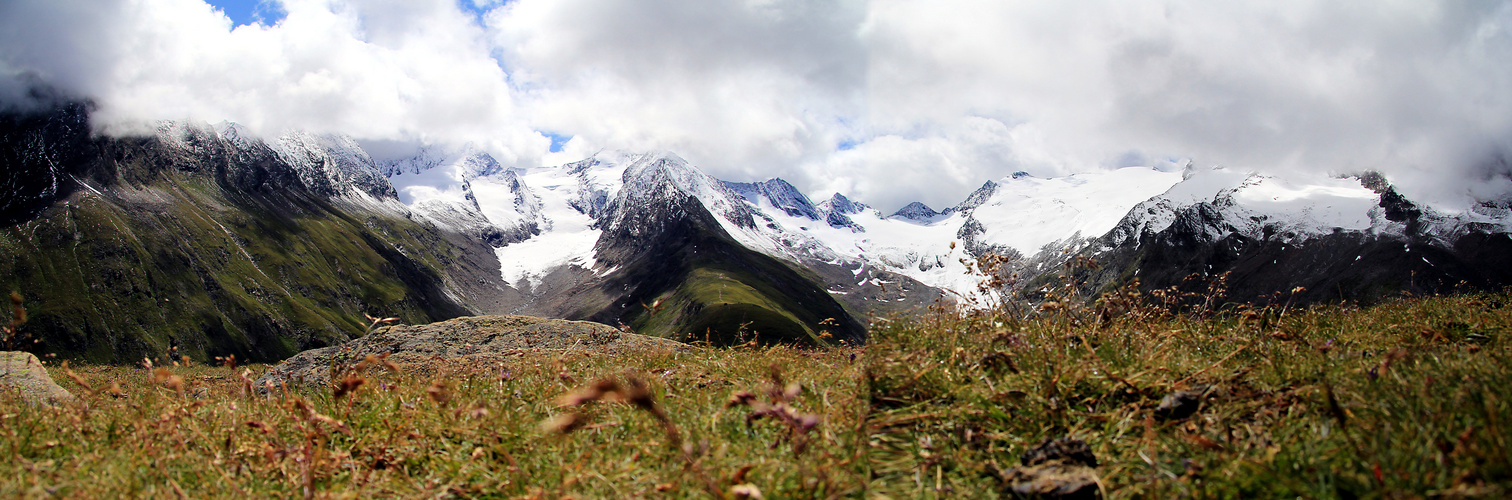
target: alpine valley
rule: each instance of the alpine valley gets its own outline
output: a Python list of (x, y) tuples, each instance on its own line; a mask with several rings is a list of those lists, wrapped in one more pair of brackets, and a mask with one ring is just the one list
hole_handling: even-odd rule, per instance
[[(1463, 209), (1434, 208), (1405, 198), (1380, 174), (1277, 177), (1231, 169), (1172, 164), (1040, 178), (1020, 173), (986, 183), (959, 204), (939, 211), (915, 202), (890, 215), (838, 193), (816, 202), (783, 179), (734, 183), (714, 178), (671, 152), (602, 151), (578, 162), (539, 168), (512, 168), (471, 147), (430, 147), (402, 159), (376, 159), (352, 138), (296, 132), (259, 139), (235, 124), (163, 123), (136, 138), (93, 134), (87, 104), (65, 103), (40, 111), (0, 115), (0, 284), (23, 293), (32, 317), (26, 328), (50, 353), (102, 362), (126, 362), (175, 350), (199, 359), (229, 355), (267, 362), (362, 335), (369, 325), (363, 314), (394, 316), (415, 324), (475, 314), (518, 314), (594, 321), (654, 336), (727, 345), (749, 342), (816, 344), (865, 342), (870, 321), (944, 300), (981, 308), (1035, 294), (1064, 277), (1090, 294), (1136, 283), (1146, 289), (1180, 286), (1191, 276), (1226, 277), (1229, 301), (1259, 301), (1282, 294), (1293, 302), (1370, 301), (1404, 292), (1421, 294), (1512, 285), (1512, 205), (1506, 200), (1475, 203)], [(987, 273), (1003, 278), (1001, 287), (982, 286)]]

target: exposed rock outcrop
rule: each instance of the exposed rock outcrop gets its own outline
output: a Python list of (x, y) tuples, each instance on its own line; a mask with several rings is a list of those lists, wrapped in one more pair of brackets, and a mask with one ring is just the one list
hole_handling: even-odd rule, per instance
[(438, 358), (449, 360), (486, 360), (526, 351), (543, 350), (579, 350), (603, 353), (685, 348), (684, 344), (670, 340), (624, 332), (598, 323), (508, 315), (464, 317), (422, 325), (400, 325), (381, 328), (370, 334), (340, 345), (305, 351), (274, 367), (257, 380), (257, 386), (326, 386), (330, 384), (332, 369), (356, 364), (369, 355), (390, 354), (387, 359), (396, 363), (422, 362)]
[(36, 404), (55, 404), (73, 400), (74, 396), (53, 381), (36, 356), (28, 352), (12, 351), (2, 351), (0, 355), (0, 391), (10, 392), (15, 390), (23, 400)]

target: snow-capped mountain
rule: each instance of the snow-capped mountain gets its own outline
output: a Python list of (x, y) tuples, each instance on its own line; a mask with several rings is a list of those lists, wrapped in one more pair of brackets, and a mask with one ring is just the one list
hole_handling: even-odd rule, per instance
[[(491, 223), (501, 225), (533, 222), (540, 232), (497, 248), (505, 282), (530, 294), (548, 276), (566, 267), (602, 276), (625, 258), (605, 258), (604, 232), (608, 231), (618, 240), (642, 238), (657, 232), (660, 222), (638, 209), (669, 198), (688, 198), (707, 210), (725, 233), (746, 248), (816, 270), (833, 293), (858, 304), (885, 296), (888, 301), (918, 304), (938, 297), (938, 289), (966, 297), (976, 294), (979, 277), (970, 274), (964, 261), (991, 252), (1031, 256), (1043, 250), (1056, 250), (1097, 237), (1113, 227), (1133, 205), (1158, 194), (1180, 179), (1180, 175), (1147, 168), (1134, 168), (1045, 180), (1021, 174), (986, 184), (961, 205), (940, 213), (916, 203), (890, 216), (838, 193), (817, 204), (782, 178), (752, 183), (724, 182), (707, 175), (674, 154), (605, 152), (568, 165), (476, 175), (450, 175), (441, 189), (403, 179), (411, 173), (393, 175), (402, 197), (409, 193), (411, 205), (426, 203), (417, 193), (458, 191), (464, 178), (472, 187), (475, 202)], [(512, 209), (531, 199), (536, 212), (525, 213)], [(430, 161), (432, 171), (443, 168), (444, 161)], [(459, 205), (461, 196), (453, 195), (453, 205)]]
[[(511, 206), (528, 193), (541, 203), (536, 223), (541, 233), (497, 249), (506, 282), (527, 291), (561, 268), (572, 268), (602, 276), (625, 259), (605, 257), (604, 230), (614, 230), (620, 240), (656, 235), (659, 222), (634, 209), (655, 199), (682, 198), (698, 202), (739, 245), (816, 271), (832, 293), (854, 305), (874, 305), (879, 298), (916, 304), (936, 289), (965, 299), (980, 298), (980, 277), (972, 272), (975, 259), (989, 254), (1009, 257), (1007, 268), (1023, 285), (1080, 254), (1096, 257), (1137, 250), (1160, 233), (1210, 243), (1235, 235), (1257, 241), (1276, 241), (1292, 245), (1331, 235), (1352, 234), (1376, 238), (1413, 238), (1444, 247), (1463, 234), (1508, 232), (1506, 209), (1488, 205), (1456, 215), (1413, 207), (1377, 176), (1333, 177), (1297, 174), (1284, 177), (1254, 175), (1240, 170), (1132, 167), (1043, 179), (1022, 172), (987, 182), (958, 205), (937, 211), (915, 202), (889, 216), (838, 193), (818, 203), (781, 178), (757, 182), (725, 182), (711, 177), (671, 153), (639, 154), (605, 152), (569, 165), (516, 171), (517, 181), (477, 199), (482, 207), (498, 202)], [(1178, 268), (1190, 272), (1221, 272), (1221, 263), (1210, 263), (1201, 269)]]
[[(964, 297), (976, 296), (980, 277), (970, 273), (966, 262), (991, 252), (1030, 258), (1044, 251), (1054, 253), (1099, 236), (1112, 228), (1133, 205), (1161, 193), (1180, 179), (1180, 175), (1147, 168), (1129, 168), (1108, 172), (1080, 174), (1054, 179), (1038, 179), (1023, 174), (989, 182), (959, 205), (939, 213), (917, 202), (889, 216), (838, 194), (817, 206), (807, 203), (807, 198), (784, 191), (770, 197), (757, 190), (745, 197), (764, 224), (736, 236), (749, 246), (772, 255), (813, 265), (818, 262), (847, 266), (857, 274), (873, 269), (907, 277), (930, 287), (942, 289)], [(777, 185), (776, 179), (760, 185)]]
[(1184, 180), (1165, 193), (1138, 204), (1109, 236), (1109, 243), (1116, 246), (1136, 240), (1141, 236), (1161, 233), (1177, 222), (1190, 223), (1179, 216), (1184, 213), (1206, 209), (1217, 215), (1217, 219), (1203, 222), (1196, 228), (1207, 241), (1219, 240), (1232, 232), (1256, 238), (1274, 234), (1287, 241), (1333, 233), (1337, 230), (1377, 232), (1394, 230), (1380, 205), (1380, 194), (1366, 188), (1357, 177), (1329, 177), (1317, 175), (1299, 175), (1283, 178), (1220, 168), (1188, 172)]
[(1332, 177), (1297, 172), (1278, 177), (1222, 168), (1188, 169), (1183, 180), (1161, 195), (1137, 204), (1112, 230), (1082, 252), (1104, 264), (1102, 269), (1080, 272), (1092, 291), (1120, 282), (1119, 274), (1136, 276), (1147, 289), (1179, 285), (1188, 275), (1213, 276), (1229, 272), (1229, 298), (1248, 301), (1303, 287), (1296, 300), (1370, 299), (1402, 291), (1434, 294), (1457, 286), (1494, 287), (1512, 280), (1512, 221), (1505, 203), (1481, 203), (1453, 213), (1416, 205), (1399, 194), (1377, 173)]

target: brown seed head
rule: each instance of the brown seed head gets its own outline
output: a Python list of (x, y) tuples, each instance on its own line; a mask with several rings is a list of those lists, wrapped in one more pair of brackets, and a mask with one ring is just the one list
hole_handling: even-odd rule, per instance
[(23, 299), (19, 292), (12, 291), (10, 295), (13, 309), (13, 313), (10, 327), (13, 332), (18, 327), (27, 321), (27, 313), (25, 309), (22, 305)]
[(185, 380), (176, 375), (170, 375), (163, 383), (164, 386), (176, 392), (181, 392), (185, 385)]
[(649, 387), (646, 382), (637, 377), (628, 377), (621, 390), (621, 394), (627, 402), (649, 412), (658, 415), (661, 413), (651, 392)]
[(733, 394), (726, 403), (724, 407), (729, 408), (737, 406), (749, 406), (757, 400), (757, 396), (754, 394), (747, 391), (740, 391)]
[(427, 394), (430, 399), (439, 404), (444, 405), (448, 403), (452, 396), (450, 389), (445, 382), (438, 380), (426, 389)]
[(348, 394), (354, 394), (360, 387), (366, 383), (366, 379), (359, 376), (355, 373), (348, 373), (338, 384), (335, 388), (334, 394), (337, 399)]
[(560, 414), (551, 418), (541, 424), (541, 428), (544, 432), (553, 433), (566, 434), (581, 428), (588, 422), (585, 416), (575, 412)]
[(796, 399), (800, 394), (802, 389), (800, 384), (797, 382), (793, 382), (786, 385), (781, 397), (785, 401), (791, 401)]

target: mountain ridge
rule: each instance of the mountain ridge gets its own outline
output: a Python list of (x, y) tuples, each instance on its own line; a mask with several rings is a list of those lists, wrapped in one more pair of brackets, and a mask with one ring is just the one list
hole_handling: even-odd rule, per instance
[[(5, 161), (0, 217), (10, 221), (0, 245), (18, 258), (0, 277), (50, 305), (37, 310), (38, 333), (62, 351), (102, 360), (179, 348), (201, 355), (237, 354), (245, 359), (275, 359), (296, 349), (333, 343), (361, 332), (361, 313), (374, 306), (426, 320), (478, 313), (528, 314), (592, 320), (669, 338), (736, 344), (762, 333), (763, 341), (793, 343), (865, 342), (865, 319), (914, 310), (942, 299), (979, 307), (1037, 294), (1043, 285), (1068, 275), (1090, 294), (1139, 281), (1144, 289), (1177, 286), (1188, 276), (1231, 276), (1232, 298), (1251, 301), (1303, 286), (1303, 301), (1370, 299), (1402, 291), (1434, 293), (1459, 287), (1492, 288), (1512, 283), (1512, 202), (1483, 202), (1461, 212), (1446, 212), (1410, 201), (1377, 173), (1348, 177), (1263, 175), (1228, 169), (1134, 167), (1045, 178), (1019, 173), (990, 181), (944, 212), (914, 202), (890, 216), (837, 192), (818, 203), (782, 178), (746, 183), (718, 180), (671, 152), (602, 151), (580, 161), (550, 167), (510, 168), (470, 146), (421, 148), (410, 158), (376, 160), (352, 138), (291, 131), (267, 141), (232, 123), (163, 122), (147, 137), (108, 138), (91, 135), (86, 104), (72, 103), (42, 115), (0, 115), (0, 160)], [(106, 276), (103, 285), (59, 276), (58, 271)], [(980, 286), (989, 271), (1006, 279), (1002, 289)], [(1096, 261), (1091, 270), (1067, 264)], [(63, 248), (89, 249), (87, 258)]]

